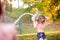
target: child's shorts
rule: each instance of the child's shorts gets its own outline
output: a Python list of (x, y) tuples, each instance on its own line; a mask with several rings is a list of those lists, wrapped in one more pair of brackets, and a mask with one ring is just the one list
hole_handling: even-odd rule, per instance
[(45, 32), (38, 32), (37, 34), (38, 40), (41, 38), (45, 39), (46, 37), (44, 33)]

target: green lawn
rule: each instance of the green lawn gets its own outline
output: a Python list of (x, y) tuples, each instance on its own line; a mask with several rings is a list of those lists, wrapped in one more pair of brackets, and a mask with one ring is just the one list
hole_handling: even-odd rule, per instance
[[(23, 34), (30, 33), (36, 33), (38, 31), (35, 29), (31, 28), (25, 29), (27, 28), (22, 28), (22, 32)], [(54, 30), (49, 30), (45, 29), (45, 32), (52, 32)]]

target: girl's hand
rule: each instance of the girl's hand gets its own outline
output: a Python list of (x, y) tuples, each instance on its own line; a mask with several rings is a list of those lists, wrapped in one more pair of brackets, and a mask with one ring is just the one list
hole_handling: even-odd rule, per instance
[(45, 16), (45, 19), (48, 20), (49, 20), (49, 17)]
[(31, 20), (34, 21), (35, 21), (35, 17), (31, 17)]
[(37, 14), (38, 13), (34, 14), (31, 18), (32, 21), (35, 21)]

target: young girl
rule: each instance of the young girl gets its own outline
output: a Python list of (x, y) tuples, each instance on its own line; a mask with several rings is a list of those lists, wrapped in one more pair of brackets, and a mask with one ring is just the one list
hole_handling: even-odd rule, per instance
[(42, 15), (42, 14), (38, 16), (36, 20), (35, 19), (33, 15), (32, 19), (34, 26), (34, 28), (38, 29), (37, 30), (37, 34), (38, 40), (46, 40), (46, 37), (44, 31), (45, 25), (44, 24), (46, 19), (44, 15)]

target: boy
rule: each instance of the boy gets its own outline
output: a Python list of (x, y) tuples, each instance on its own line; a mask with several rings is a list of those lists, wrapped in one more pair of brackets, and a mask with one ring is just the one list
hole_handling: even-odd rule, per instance
[(44, 15), (42, 15), (42, 14), (38, 16), (36, 20), (34, 16), (31, 18), (33, 22), (34, 28), (38, 29), (37, 30), (37, 34), (38, 40), (46, 40), (46, 37), (44, 31), (45, 25), (44, 24), (46, 19)]

